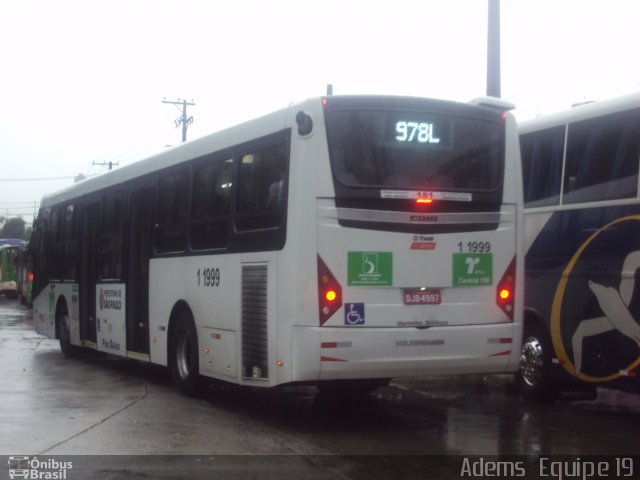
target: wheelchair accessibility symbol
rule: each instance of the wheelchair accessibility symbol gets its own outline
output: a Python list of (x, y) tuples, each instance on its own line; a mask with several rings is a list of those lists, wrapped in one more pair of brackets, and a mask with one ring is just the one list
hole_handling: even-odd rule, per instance
[(345, 325), (365, 325), (365, 312), (364, 314), (365, 307), (365, 303), (346, 303), (344, 313), (345, 311)]

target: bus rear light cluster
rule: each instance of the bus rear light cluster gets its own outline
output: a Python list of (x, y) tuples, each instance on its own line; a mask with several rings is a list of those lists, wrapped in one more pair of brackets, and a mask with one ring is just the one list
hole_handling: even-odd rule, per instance
[(516, 268), (516, 259), (514, 257), (505, 272), (497, 286), (496, 297), (497, 295), (497, 304), (506, 314), (512, 321), (514, 317), (515, 288)]
[(317, 258), (318, 282), (319, 317), (321, 326), (342, 306), (342, 291), (341, 286), (335, 277), (331, 272), (319, 255)]

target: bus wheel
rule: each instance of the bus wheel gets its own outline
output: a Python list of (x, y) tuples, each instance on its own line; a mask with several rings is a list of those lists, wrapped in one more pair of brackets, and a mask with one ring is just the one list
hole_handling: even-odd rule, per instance
[(173, 383), (176, 389), (184, 395), (192, 396), (196, 394), (199, 386), (199, 366), (197, 334), (193, 320), (189, 314), (183, 313), (179, 317), (171, 338), (171, 345), (170, 366)]
[(530, 324), (525, 326), (519, 367), (516, 376), (516, 383), (519, 393), (526, 399), (541, 403), (551, 403), (557, 399), (557, 389), (551, 377), (551, 359), (550, 342), (544, 330), (538, 325)]
[(68, 358), (72, 358), (77, 356), (80, 350), (80, 348), (71, 344), (70, 333), (70, 319), (66, 308), (65, 308), (59, 312), (56, 322), (59, 340), (60, 344), (60, 348), (64, 356)]

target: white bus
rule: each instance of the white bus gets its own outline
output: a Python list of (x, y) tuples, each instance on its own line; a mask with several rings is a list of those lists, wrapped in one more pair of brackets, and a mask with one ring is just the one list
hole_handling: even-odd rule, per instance
[(366, 379), (377, 385), (399, 376), (502, 372), (515, 371), (519, 362), (522, 322), (521, 178), (517, 126), (505, 103), (488, 99), (466, 104), (417, 98), (370, 96), (330, 96), (306, 100), (277, 112), (165, 151), (148, 159), (77, 184), (43, 199), (31, 243), (34, 266), (34, 320), (38, 332), (60, 339), (62, 351), (69, 356), (82, 347), (168, 366), (178, 391), (193, 393), (200, 375), (245, 385), (264, 386), (298, 383), (351, 387)]
[(525, 396), (540, 401), (554, 400), (567, 388), (574, 395), (584, 389), (593, 396), (598, 385), (638, 390), (637, 368), (640, 362), (640, 283), (636, 284), (640, 266), (640, 199), (638, 191), (640, 148), (640, 93), (624, 97), (581, 105), (564, 112), (524, 122), (520, 127), (523, 170), (525, 209), (525, 328), (522, 366), (517, 380)]

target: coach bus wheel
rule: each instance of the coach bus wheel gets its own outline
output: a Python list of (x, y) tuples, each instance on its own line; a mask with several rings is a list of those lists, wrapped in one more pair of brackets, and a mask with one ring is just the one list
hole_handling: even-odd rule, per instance
[(58, 336), (60, 344), (60, 348), (64, 356), (70, 358), (76, 357), (80, 351), (79, 347), (72, 345), (70, 337), (70, 319), (66, 308), (62, 309), (57, 316), (57, 326)]
[(530, 324), (525, 326), (522, 345), (520, 363), (516, 376), (516, 384), (521, 395), (527, 399), (541, 403), (550, 403), (557, 399), (557, 392), (551, 374), (551, 358), (550, 343), (543, 329), (537, 325)]
[(180, 393), (190, 396), (196, 394), (199, 384), (199, 371), (198, 348), (197, 335), (194, 323), (189, 314), (181, 314), (171, 336), (171, 373), (174, 386)]

